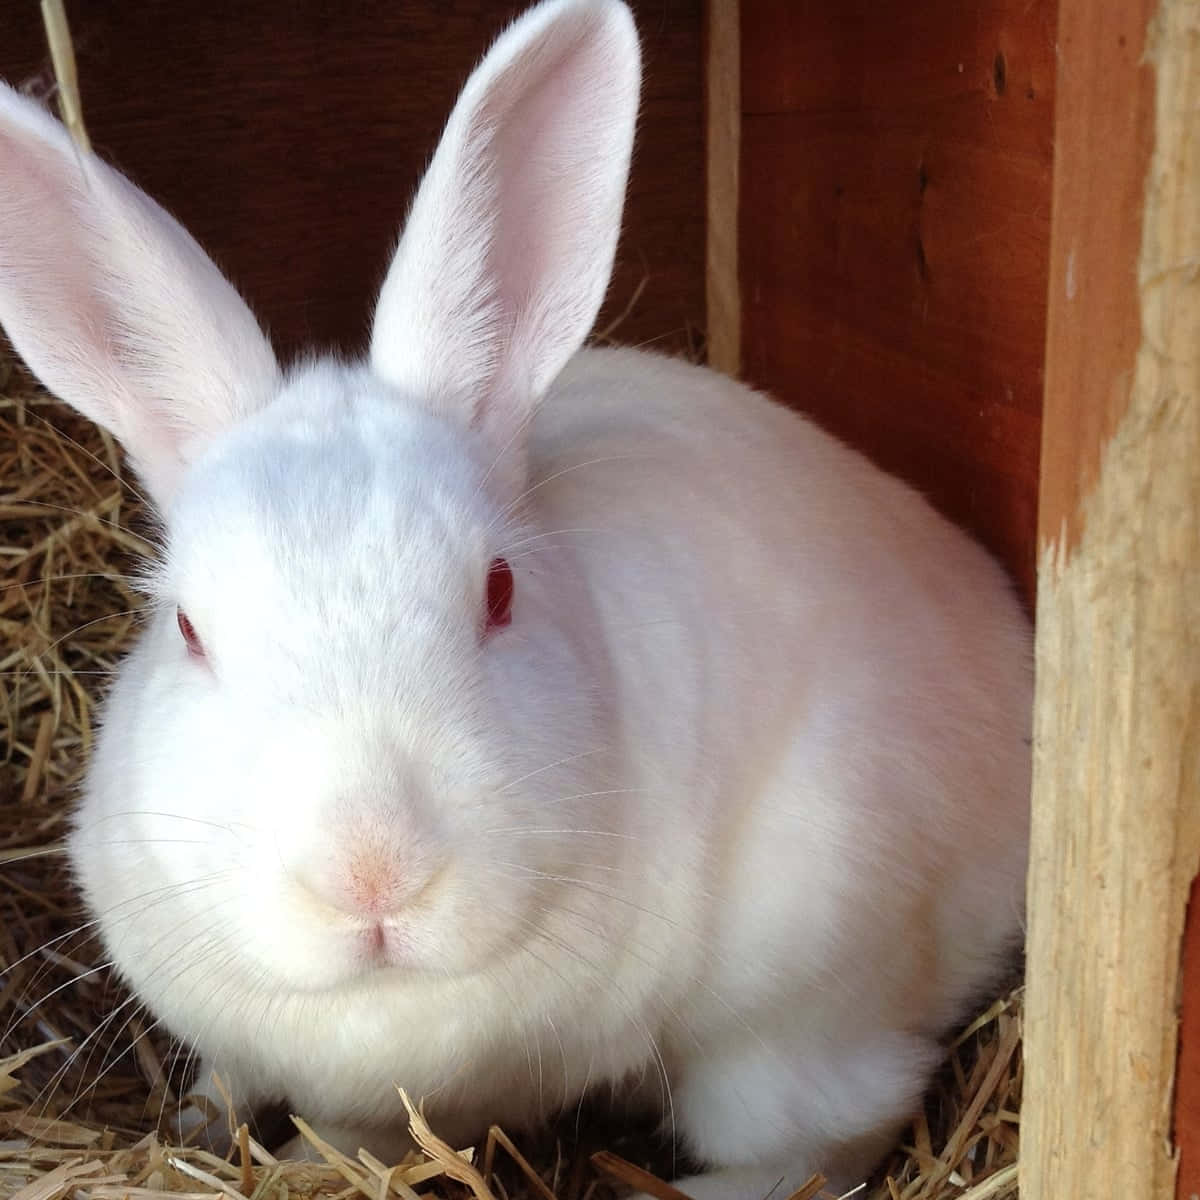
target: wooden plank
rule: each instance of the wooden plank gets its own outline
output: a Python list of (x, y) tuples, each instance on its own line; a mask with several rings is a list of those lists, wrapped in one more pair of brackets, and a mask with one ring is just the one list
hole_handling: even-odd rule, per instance
[[(466, 74), (505, 22), (526, 6), (522, 0), (461, 0), (451, 5), (405, 0), (382, 4), (331, 5), (322, 0), (179, 0), (170, 4), (74, 4), (69, 7), (86, 122), (96, 147), (184, 221), (245, 292), (285, 356), (310, 343), (357, 353), (365, 344), (371, 305), (412, 193)], [(704, 323), (704, 194), (702, 0), (634, 0), (645, 59), (645, 89), (623, 237), (614, 281), (598, 329), (620, 316), (614, 337), (674, 350), (690, 349)], [(19, 85), (52, 79), (38, 4), (31, 0), (0, 0), (0, 77)]]
[(710, 366), (736, 377), (741, 367), (741, 306), (738, 259), (739, 230), (738, 221), (741, 111), (741, 57), (738, 0), (709, 0), (706, 9), (706, 146), (707, 150), (706, 279), (707, 360)]
[[(1169, 1200), (1176, 1188), (1175, 1134), (1191, 1150), (1178, 1179), (1183, 1198), (1199, 1192), (1194, 1117), (1181, 1104), (1195, 1084), (1182, 1089), (1173, 1133), (1180, 957), (1187, 901), (1200, 857), (1200, 291), (1200, 15), (1193, 0), (1061, 0), (1059, 40), (1059, 98), (1040, 529), (1034, 800), (1029, 906), (1025, 1100), (1022, 1122), (1021, 1195), (1026, 1200), (1109, 1195)], [(1200, 1035), (1194, 1005), (1188, 1005), (1183, 1032), (1186, 1070)], [(1200, 979), (1192, 958), (1185, 987), (1193, 996)]]
[(1054, 0), (923, 0), (922, 4), (882, 5), (865, 0), (805, 6), (786, 0), (743, 0), (741, 243), (744, 373), (917, 485), (954, 519), (974, 531), (1007, 563), (1032, 598), (1053, 138)]
[(1053, 248), (1051, 261), (1048, 369), (1044, 435), (1040, 535), (1042, 544), (1060, 536), (1065, 521), (1068, 546), (1078, 537), (1080, 500), (1095, 484), (1100, 454), (1124, 414), (1140, 335), (1139, 299), (1136, 284), (1137, 256), (1141, 240), (1145, 174), (1153, 138), (1153, 76), (1142, 55), (1145, 31), (1155, 7), (1154, 0), (1097, 3), (1093, 0), (1061, 0), (1061, 66)]

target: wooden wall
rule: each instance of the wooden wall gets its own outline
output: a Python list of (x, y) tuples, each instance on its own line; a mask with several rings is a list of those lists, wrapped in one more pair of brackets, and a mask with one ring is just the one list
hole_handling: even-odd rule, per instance
[(921, 488), (945, 513), (973, 530), (1004, 559), (1032, 599), (1053, 148), (1055, 0), (924, 0), (920, 3), (880, 4), (872, 0), (796, 4), (795, 0), (742, 0), (740, 210), (741, 363), (744, 376), (800, 408)]
[(1030, 876), (1021, 1192), (1023, 1200), (1135, 1195), (1141, 1200), (1194, 1200), (1200, 1192), (1200, 580), (1200, 41), (1195, 0), (1061, 0), (1058, 45), (1060, 63), (1041, 498), (1033, 815)]
[[(87, 126), (95, 147), (179, 217), (241, 287), (286, 355), (311, 342), (354, 351), (364, 346), (371, 303), (414, 188), (466, 74), (504, 22), (525, 6), (518, 0), (395, 0), (333, 4), (320, 0), (171, 0), (93, 4), (68, 2)], [(643, 281), (645, 286), (617, 331), (620, 339), (680, 350), (694, 344), (704, 322), (701, 0), (635, 0), (645, 53), (645, 100), (618, 270), (601, 325), (622, 313)], [(52, 79), (37, 0), (0, 0), (0, 77), (18, 85)]]

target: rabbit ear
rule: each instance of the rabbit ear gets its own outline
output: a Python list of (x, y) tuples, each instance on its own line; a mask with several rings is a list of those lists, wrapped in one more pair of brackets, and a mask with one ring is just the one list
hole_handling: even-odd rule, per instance
[(0, 83), (0, 321), (18, 353), (48, 389), (117, 436), (158, 504), (166, 502), (190, 453), (209, 435), (268, 401), (279, 387), (279, 373), (274, 354), (247, 306), (187, 232), (136, 187), (94, 155), (77, 150), (62, 126), (36, 105)]
[(505, 31), (469, 78), (413, 204), (409, 219), (378, 301), (370, 356), (377, 373), (432, 408), (483, 428), (502, 446), (516, 437), (534, 405), (587, 335), (605, 295), (616, 247), (636, 117), (640, 77), (639, 50), (632, 16), (621, 0), (551, 0), (530, 10)]

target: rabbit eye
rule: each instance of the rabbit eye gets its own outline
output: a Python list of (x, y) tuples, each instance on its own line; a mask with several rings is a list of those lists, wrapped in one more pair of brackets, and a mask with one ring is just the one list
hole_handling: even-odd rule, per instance
[(512, 571), (507, 561), (502, 557), (497, 557), (492, 560), (488, 571), (486, 589), (486, 602), (487, 616), (485, 633), (508, 625), (511, 621), (511, 609), (514, 587)]
[(177, 619), (179, 630), (183, 638), (189, 654), (196, 658), (202, 658), (206, 655), (203, 645), (191, 621), (182, 608), (177, 608)]

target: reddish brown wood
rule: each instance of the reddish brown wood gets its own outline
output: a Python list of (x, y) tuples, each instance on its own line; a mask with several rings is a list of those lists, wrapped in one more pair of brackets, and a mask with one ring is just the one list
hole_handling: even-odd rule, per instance
[(738, 189), (740, 178), (741, 91), (740, 0), (707, 0), (704, 32), (706, 127), (706, 312), (707, 362), (715, 368), (737, 378), (741, 373), (741, 301), (738, 262)]
[(949, 516), (972, 529), (1004, 559), (1032, 598), (1049, 230), (1054, 90), (1054, 0), (942, 0), (882, 5), (866, 0), (804, 5), (785, 0), (742, 0), (743, 82), (741, 265), (744, 373), (916, 484)]
[[(344, 5), (315, 0), (178, 0), (170, 4), (130, 0), (124, 4), (69, 4), (85, 117), (94, 145), (184, 221), (242, 288), (286, 354), (310, 342), (353, 350), (364, 345), (371, 302), (413, 190), (466, 73), (505, 21), (525, 6), (518, 0), (463, 0), (451, 5), (411, 0)], [(681, 349), (704, 317), (701, 0), (635, 0), (645, 51), (646, 91), (620, 260), (602, 325), (623, 310), (644, 278), (647, 286), (618, 331), (621, 339)], [(16, 83), (52, 77), (35, 0), (0, 0), (0, 77)]]
[(1068, 547), (1076, 545), (1081, 525), (1080, 505), (1095, 483), (1102, 451), (1127, 407), (1135, 357), (1141, 341), (1140, 297), (1136, 275), (1141, 243), (1146, 173), (1154, 141), (1154, 72), (1145, 55), (1145, 33), (1157, 4), (1154, 0), (1128, 0), (1118, 4), (1063, 4), (1060, 34), (1062, 53), (1073, 69), (1062, 76), (1055, 192), (1055, 234), (1051, 260), (1047, 390), (1041, 483), (1040, 540), (1054, 542), (1065, 527)]

